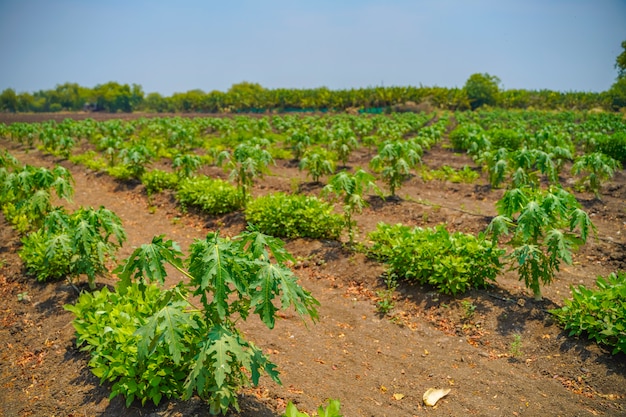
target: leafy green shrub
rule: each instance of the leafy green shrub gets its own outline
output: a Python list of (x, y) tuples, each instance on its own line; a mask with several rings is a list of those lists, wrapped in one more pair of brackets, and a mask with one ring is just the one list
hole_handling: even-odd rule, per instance
[(97, 210), (90, 208), (81, 208), (69, 215), (61, 207), (48, 214), (44, 220), (42, 228), (22, 238), (23, 246), (19, 253), (25, 264), (28, 272), (36, 277), (38, 281), (58, 280), (64, 278), (73, 279), (83, 274), (87, 275), (90, 287), (95, 289), (95, 276), (107, 273), (106, 262), (108, 258), (112, 258), (116, 251), (126, 239), (126, 235), (121, 225), (121, 220), (112, 212), (102, 207)]
[[(79, 346), (91, 353), (90, 365), (95, 375), (114, 384), (112, 396), (123, 394), (128, 407), (136, 398), (144, 403), (149, 399), (157, 405), (163, 396), (186, 399), (196, 394), (208, 402), (210, 414), (226, 413), (230, 407), (238, 408), (237, 392), (241, 387), (252, 384), (257, 385), (262, 372), (267, 373), (275, 382), (280, 382), (275, 364), (237, 329), (236, 323), (254, 313), (270, 329), (274, 328), (277, 309), (295, 308), (298, 314), (317, 320), (317, 301), (297, 283), (297, 279), (283, 263), (294, 260), (285, 249), (282, 241), (255, 231), (248, 231), (231, 239), (222, 238), (216, 233), (209, 233), (204, 240), (197, 240), (191, 245), (187, 259), (183, 260), (178, 244), (161, 236), (154, 237), (151, 243), (140, 246), (115, 271), (120, 279), (113, 293), (106, 289), (92, 294), (82, 294), (75, 306), (65, 306), (76, 315), (74, 322)], [(167, 277), (166, 264), (186, 276), (186, 280), (167, 290), (154, 286), (154, 281), (164, 284)], [(280, 296), (280, 308), (274, 300)]]
[(289, 195), (282, 193), (277, 193), (257, 198), (250, 202), (246, 210), (246, 219), (264, 233), (274, 236), (291, 238), (298, 237), (323, 238), (335, 239), (339, 237), (344, 224), (344, 220), (341, 215), (333, 213), (333, 206), (313, 196), (295, 195)]
[(121, 181), (127, 181), (135, 178), (131, 170), (127, 166), (123, 165), (115, 165), (107, 168), (106, 171), (109, 175)]
[(551, 310), (566, 330), (570, 330), (569, 335), (585, 335), (590, 339), (612, 348), (612, 355), (621, 352), (626, 354), (626, 272), (620, 270), (617, 274), (613, 273), (606, 278), (598, 277), (596, 282), (598, 289), (594, 291), (589, 289), (582, 285), (571, 288), (573, 299), (565, 301), (565, 305), (559, 309)]
[(473, 123), (465, 123), (463, 124), (459, 124), (455, 129), (450, 132), (449, 137), (451, 143), (454, 149), (466, 151), (470, 150), (473, 143), (477, 142), (479, 138), (484, 138), (484, 129), (480, 125)]
[(596, 150), (620, 162), (624, 166), (626, 166), (626, 132), (616, 132), (615, 134), (608, 136), (604, 136), (600, 139), (598, 141), (596, 145)]
[[(110, 399), (122, 393), (128, 407), (137, 397), (144, 405), (148, 399), (158, 405), (163, 396), (169, 398), (182, 396), (184, 392), (184, 380), (189, 373), (188, 364), (176, 363), (169, 352), (168, 346), (161, 344), (155, 345), (155, 351), (145, 360), (140, 360), (137, 347), (141, 341), (141, 337), (137, 332), (149, 319), (166, 305), (179, 315), (184, 313), (184, 309), (187, 305), (181, 291), (163, 291), (155, 284), (141, 286), (137, 283), (133, 283), (122, 292), (116, 290), (112, 292), (106, 287), (99, 291), (82, 293), (75, 305), (66, 305), (65, 309), (72, 312), (76, 317), (73, 322), (76, 333), (77, 346), (91, 354), (89, 365), (95, 375), (100, 378), (101, 383), (107, 381), (112, 383)], [(178, 322), (178, 332), (189, 333), (190, 323)], [(195, 339), (188, 340), (190, 344), (198, 344), (201, 340)], [(189, 312), (191, 319), (195, 318), (193, 313)]]
[(107, 162), (94, 151), (88, 151), (81, 154), (69, 156), (69, 160), (73, 163), (82, 165), (95, 172), (105, 171), (107, 166)]
[(396, 277), (434, 286), (441, 292), (454, 295), (462, 293), (472, 288), (488, 286), (488, 281), (494, 281), (501, 268), (499, 258), (504, 252), (496, 247), (481, 234), (475, 236), (459, 232), (449, 233), (442, 224), (433, 229), (412, 228), (399, 224), (391, 226), (384, 223), (379, 223), (376, 230), (368, 235), (369, 239), (374, 242), (369, 252), (389, 265), (388, 273)]
[(521, 134), (514, 130), (510, 129), (490, 129), (487, 133), (492, 144), (494, 148), (505, 148), (510, 151), (514, 151), (520, 148), (522, 144), (523, 138)]
[(179, 184), (178, 190), (176, 194), (176, 198), (183, 207), (190, 206), (195, 206), (208, 213), (214, 215), (227, 213), (235, 211), (242, 207), (242, 203), (239, 192), (234, 186), (227, 182), (217, 179), (212, 179), (208, 177), (193, 177), (182, 180)]
[(172, 173), (156, 169), (143, 173), (141, 180), (146, 189), (148, 195), (161, 192), (166, 189), (174, 190), (177, 188), (179, 181), (179, 177), (176, 173)]

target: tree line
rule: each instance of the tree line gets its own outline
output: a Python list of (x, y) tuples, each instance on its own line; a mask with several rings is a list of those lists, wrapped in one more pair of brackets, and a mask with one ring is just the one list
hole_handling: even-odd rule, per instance
[(602, 92), (563, 92), (548, 90), (502, 89), (499, 77), (478, 73), (470, 75), (463, 88), (412, 86), (369, 87), (353, 89), (331, 90), (325, 87), (302, 89), (267, 89), (257, 83), (243, 82), (231, 86), (226, 92), (218, 91), (205, 92), (197, 89), (165, 96), (155, 92), (146, 95), (139, 84), (121, 84), (113, 81), (90, 88), (71, 83), (58, 85), (53, 89), (18, 93), (9, 87), (0, 93), (0, 112), (29, 112), (90, 111), (119, 112), (188, 113), (287, 112), (310, 111), (318, 112), (351, 110), (375, 113), (387, 111), (429, 111), (435, 109), (460, 110), (471, 110), (484, 106), (512, 109), (564, 110), (589, 110), (597, 108), (613, 111), (626, 107), (626, 40), (621, 45), (624, 50), (616, 59), (615, 64), (618, 74), (616, 81), (609, 90)]

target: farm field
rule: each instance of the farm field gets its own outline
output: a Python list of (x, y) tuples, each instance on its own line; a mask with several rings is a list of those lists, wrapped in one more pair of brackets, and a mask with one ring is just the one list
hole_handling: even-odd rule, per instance
[[(616, 115), (497, 112), (384, 116), (244, 116), (152, 119), (138, 114), (136, 120), (49, 124), (45, 114), (10, 120), (1, 132), (0, 150), (6, 150), (22, 164), (51, 169), (59, 165), (70, 171), (75, 191), (71, 202), (54, 201), (70, 209), (105, 206), (119, 217), (128, 237), (116, 254), (118, 261), (130, 257), (134, 250), (160, 234), (179, 243), (185, 254), (196, 240), (218, 230), (221, 236), (235, 237), (244, 231), (251, 216), (240, 208), (221, 214), (210, 214), (192, 203), (183, 208), (174, 190), (151, 191), (126, 167), (108, 171), (109, 149), (117, 151), (150, 138), (160, 138), (138, 177), (152, 170), (184, 172), (185, 164), (175, 166), (176, 155), (200, 155), (198, 164), (186, 165), (194, 174), (229, 181), (230, 170), (215, 165), (223, 151), (231, 151), (226, 162), (236, 163), (235, 149), (243, 142), (274, 157), (264, 176), (253, 177), (246, 187), (249, 208), (257, 199), (277, 192), (321, 197), (331, 175), (321, 171), (319, 181), (313, 181), (311, 165), (301, 171), (295, 158), (311, 162), (316, 151), (334, 161), (333, 172), (363, 169), (375, 175), (384, 198), (370, 189), (363, 193), (367, 206), (352, 215), (355, 246), (349, 244), (350, 234), (344, 227), (339, 236), (285, 238), (287, 251), (296, 258), (290, 265), (301, 286), (319, 300), (319, 322), (301, 318), (291, 309), (277, 313), (275, 327), (270, 331), (256, 315), (236, 324), (278, 367), (282, 386), (263, 375), (258, 386), (243, 389), (238, 397), (242, 416), (280, 416), (289, 401), (311, 414), (329, 398), (340, 400), (345, 416), (552, 415), (626, 415), (626, 355), (583, 338), (568, 335), (549, 310), (563, 306), (573, 284), (596, 289), (596, 278), (626, 269), (626, 173), (620, 168), (594, 189), (581, 189), (571, 171), (577, 156), (602, 145), (607, 137), (626, 135), (626, 123)], [(431, 228), (442, 225), (449, 231), (477, 235), (487, 229), (512, 179), (521, 182), (513, 155), (534, 140), (540, 155), (550, 155), (555, 172), (537, 162), (528, 164), (527, 180), (546, 190), (551, 181), (569, 189), (598, 230), (572, 256), (572, 265), (562, 263), (552, 284), (540, 287), (543, 298), (538, 301), (513, 270), (503, 267), (492, 284), (452, 295), (439, 293), (435, 287), (398, 278), (392, 285), (384, 279), (385, 264), (364, 253), (379, 222)], [(122, 395), (109, 400), (110, 384), (101, 385), (88, 368), (89, 354), (76, 348), (73, 314), (62, 307), (77, 301), (76, 290), (65, 281), (40, 283), (27, 274), (19, 252), (20, 235), (4, 215), (0, 229), (0, 290), (4, 301), (0, 313), (1, 374), (0, 415), (25, 416), (33, 415), (164, 416), (209, 415), (207, 405), (195, 396), (189, 401), (162, 401), (159, 406), (134, 402), (127, 408)], [(400, 178), (393, 197), (382, 173), (371, 168), (370, 161), (380, 154), (386, 143), (418, 143), (419, 162)], [(421, 395), (429, 388), (449, 388), (451, 392), (433, 407), (424, 406)], [(115, 277), (97, 277), (97, 288), (116, 285)], [(173, 270), (164, 283), (170, 288), (184, 277)], [(573, 154), (565, 157), (560, 137), (572, 146)], [(462, 139), (451, 142), (462, 126), (468, 126)], [(484, 136), (489, 138), (492, 148), (478, 149)], [(103, 145), (102, 138), (121, 138), (117, 144)], [(75, 285), (88, 292), (87, 280), (82, 278)], [(342, 203), (334, 201), (334, 214), (342, 214)], [(457, 149), (464, 140), (469, 151)]]

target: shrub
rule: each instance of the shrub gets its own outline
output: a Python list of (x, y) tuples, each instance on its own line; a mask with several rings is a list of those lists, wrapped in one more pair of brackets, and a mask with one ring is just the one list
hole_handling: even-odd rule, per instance
[(388, 264), (388, 273), (396, 277), (431, 285), (441, 292), (454, 295), (465, 292), (471, 288), (488, 286), (488, 281), (494, 281), (501, 268), (499, 257), (505, 252), (498, 249), (481, 234), (475, 236), (459, 232), (450, 233), (441, 225), (434, 228), (423, 229), (418, 227), (412, 228), (399, 224), (392, 226), (380, 222), (376, 230), (367, 236), (375, 243), (370, 249), (370, 253)]
[(148, 195), (161, 192), (166, 189), (176, 190), (179, 180), (179, 176), (175, 173), (166, 172), (158, 169), (155, 169), (142, 175), (141, 180), (145, 187)]
[(626, 353), (626, 272), (621, 271), (616, 274), (612, 273), (606, 279), (602, 277), (597, 278), (597, 290), (593, 291), (582, 285), (571, 288), (573, 299), (565, 301), (565, 305), (559, 309), (551, 310), (565, 330), (570, 330), (569, 335), (585, 335), (590, 339), (612, 348), (612, 355), (619, 352)]
[(620, 162), (624, 166), (626, 166), (626, 132), (619, 132), (609, 136), (603, 136), (598, 139), (597, 146), (597, 151), (601, 152), (606, 155)]
[(324, 238), (335, 239), (339, 237), (344, 224), (344, 219), (338, 214), (333, 213), (333, 206), (313, 196), (295, 195), (289, 195), (282, 193), (276, 193), (255, 199), (249, 204), (246, 210), (246, 219), (262, 232), (272, 236), (292, 238), (297, 237)]
[(179, 184), (179, 187), (175, 197), (184, 208), (189, 205), (195, 206), (208, 213), (214, 215), (227, 213), (235, 211), (242, 207), (240, 196), (237, 189), (229, 183), (218, 179), (213, 179), (206, 177), (194, 177), (182, 180)]

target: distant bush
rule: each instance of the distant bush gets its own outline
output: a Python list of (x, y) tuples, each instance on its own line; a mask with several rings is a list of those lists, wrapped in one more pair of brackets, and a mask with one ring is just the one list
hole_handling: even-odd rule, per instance
[(146, 189), (146, 191), (149, 195), (161, 192), (166, 189), (175, 190), (177, 187), (179, 182), (179, 178), (177, 174), (155, 169), (156, 170), (149, 171), (142, 175), (141, 180)]
[(334, 239), (338, 238), (344, 225), (344, 220), (342, 216), (333, 212), (333, 205), (312, 196), (296, 195), (287, 195), (282, 192), (257, 198), (249, 203), (246, 212), (246, 219), (255, 226), (263, 233), (277, 237), (293, 238), (298, 237), (323, 238)]
[(379, 223), (376, 230), (367, 236), (374, 243), (369, 252), (389, 266), (388, 273), (398, 278), (434, 286), (440, 292), (454, 295), (466, 292), (469, 288), (486, 287), (489, 281), (494, 281), (501, 268), (499, 258), (504, 252), (496, 247), (481, 234), (475, 236), (459, 232), (450, 233), (441, 225), (433, 229), (412, 228), (399, 224), (393, 226), (383, 223)]
[(210, 214), (222, 214), (232, 212), (242, 208), (240, 196), (236, 188), (229, 183), (218, 179), (213, 179), (206, 177), (193, 177), (180, 181), (176, 195), (176, 199), (184, 208), (187, 206), (195, 206)]
[(597, 151), (601, 152), (606, 155), (620, 162), (622, 166), (626, 166), (626, 132), (619, 132), (609, 136), (604, 136), (599, 139), (597, 143)]
[(522, 135), (516, 131), (511, 129), (492, 129), (487, 132), (490, 140), (494, 148), (505, 148), (510, 151), (518, 150), (521, 146), (523, 139)]

